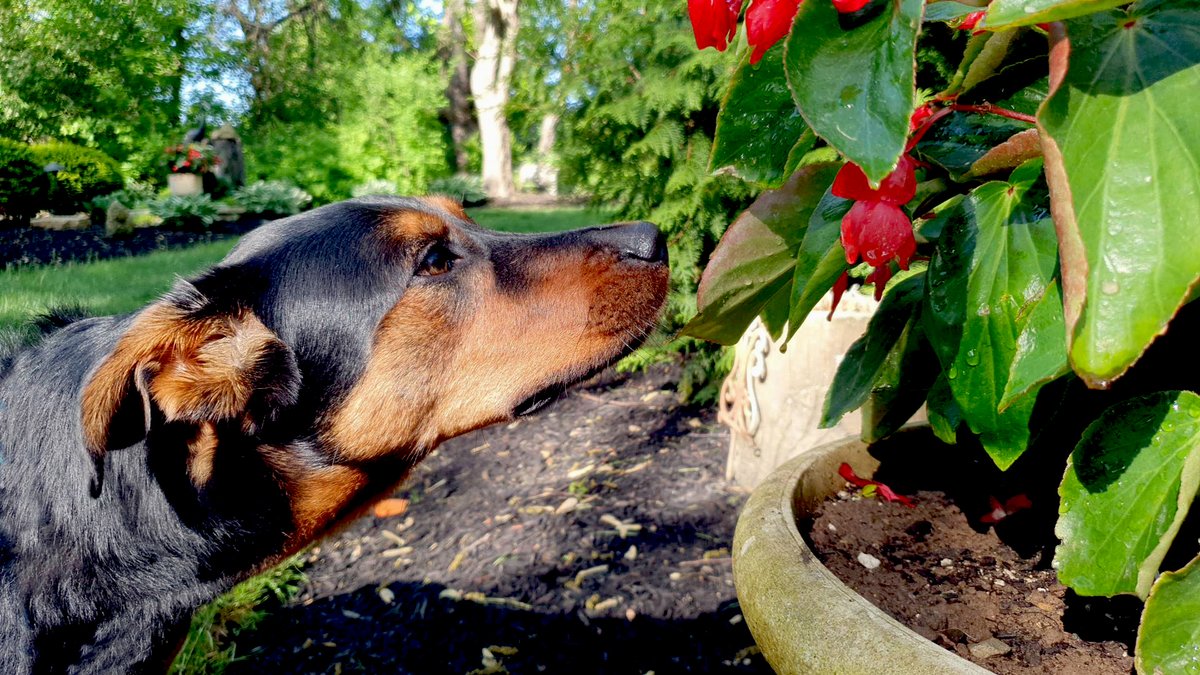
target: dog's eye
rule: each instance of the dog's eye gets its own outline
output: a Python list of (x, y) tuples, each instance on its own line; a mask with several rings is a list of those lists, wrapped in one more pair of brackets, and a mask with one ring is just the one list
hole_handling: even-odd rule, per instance
[(428, 249), (416, 270), (416, 274), (422, 276), (435, 276), (447, 273), (452, 269), (454, 262), (459, 257), (442, 244), (435, 244)]

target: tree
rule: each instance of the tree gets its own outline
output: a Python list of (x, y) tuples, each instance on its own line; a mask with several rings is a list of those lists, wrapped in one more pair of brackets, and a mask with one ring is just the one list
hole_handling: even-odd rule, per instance
[(477, 56), (471, 73), (470, 82), (479, 126), (482, 151), (482, 176), (485, 190), (492, 199), (510, 197), (514, 191), (512, 167), (511, 136), (506, 115), (511, 80), (515, 63), (517, 38), (519, 23), (517, 11), (518, 0), (478, 0), (475, 9)]
[(444, 114), (449, 129), (453, 147), (455, 170), (460, 173), (469, 171), (469, 159), (466, 146), (469, 137), (476, 129), (470, 101), (470, 75), (466, 51), (466, 39), (463, 24), (465, 0), (447, 0), (444, 8), (442, 43), (439, 49), (441, 57), (446, 66), (446, 76), (448, 80), (445, 92), (447, 104)]

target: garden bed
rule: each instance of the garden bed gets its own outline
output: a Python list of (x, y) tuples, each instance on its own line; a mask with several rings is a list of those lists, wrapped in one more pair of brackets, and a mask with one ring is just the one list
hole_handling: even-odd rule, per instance
[(151, 227), (135, 229), (130, 235), (112, 236), (106, 234), (103, 226), (96, 226), (83, 230), (50, 230), (29, 227), (9, 228), (0, 227), (0, 269), (78, 261), (89, 261), (143, 254), (159, 250), (180, 248), (240, 235), (253, 229), (265, 221), (255, 215), (228, 222), (218, 221), (205, 230), (186, 230), (169, 227)]
[[(920, 635), (996, 673), (1081, 673), (1123, 675), (1132, 671), (1131, 645), (1136, 635), (1141, 603), (1132, 598), (1078, 598), (1061, 585), (1049, 565), (1053, 545), (1045, 538), (1044, 516), (1056, 509), (1046, 508), (1049, 495), (1037, 495), (1042, 507), (1016, 512), (999, 524), (999, 531), (1027, 554), (1021, 555), (980, 518), (986, 515), (980, 504), (996, 486), (973, 482), (970, 476), (960, 476), (965, 496), (959, 502), (942, 492), (923, 490), (914, 493), (914, 508), (867, 498), (844, 490), (823, 504), (812, 522), (809, 538), (822, 563), (847, 585)], [(902, 491), (912, 485), (903, 474), (887, 483)], [(886, 462), (876, 477), (889, 475)]]
[(348, 672), (673, 673), (770, 673), (745, 625), (732, 583), (730, 548), (736, 515), (746, 496), (723, 479), (728, 433), (716, 425), (712, 409), (678, 405), (673, 384), (678, 372), (659, 367), (646, 374), (623, 376), (610, 372), (570, 392), (557, 405), (528, 419), (476, 432), (447, 443), (418, 468), (398, 496), (411, 500), (406, 514), (385, 518), (368, 515), (311, 551), (304, 590), (287, 606), (274, 608), (256, 631), (237, 637), (237, 654), (244, 657), (229, 672)]

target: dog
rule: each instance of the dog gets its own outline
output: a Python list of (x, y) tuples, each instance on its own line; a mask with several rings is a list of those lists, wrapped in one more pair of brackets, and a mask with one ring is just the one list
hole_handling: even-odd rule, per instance
[(543, 235), (504, 234), (481, 229), (453, 200), (437, 197), (410, 199), (373, 197), (338, 203), (267, 224), (245, 235), (224, 260), (132, 315), (55, 321), (45, 335), (0, 360), (0, 673), (160, 672), (168, 667), (186, 634), (192, 612), (240, 581), (277, 563), (355, 516), (394, 488), (440, 441), (530, 412), (634, 349), (655, 326), (666, 295), (669, 275), (664, 238), (652, 223), (632, 223)]

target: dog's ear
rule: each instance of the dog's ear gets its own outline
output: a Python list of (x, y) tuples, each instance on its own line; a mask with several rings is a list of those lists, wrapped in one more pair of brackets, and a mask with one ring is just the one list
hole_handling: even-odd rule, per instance
[(277, 412), (296, 402), (300, 377), (293, 352), (248, 309), (214, 310), (194, 288), (184, 283), (166, 299), (151, 306), (138, 315), (107, 358), (95, 369), (82, 392), (82, 426), (85, 445), (101, 471), (105, 452), (131, 445), (145, 438), (156, 410), (164, 421), (206, 424), (236, 420), (250, 435)]

